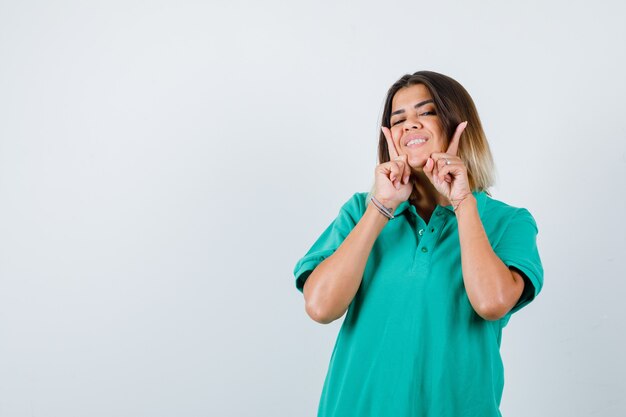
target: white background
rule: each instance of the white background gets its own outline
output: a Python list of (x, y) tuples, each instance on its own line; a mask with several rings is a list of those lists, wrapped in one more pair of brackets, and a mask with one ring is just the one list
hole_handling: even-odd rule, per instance
[(457, 78), (474, 98), (491, 144), (499, 174), (493, 197), (531, 210), (539, 226), (539, 246), (545, 270), (545, 285), (540, 297), (513, 317), (504, 332), (502, 346), (506, 383), (501, 407), (504, 416), (623, 416), (626, 412), (625, 383), (624, 268), (619, 261), (625, 253), (626, 91), (625, 8), (620, 1), (433, 1), (425, 2), (290, 1), (163, 1), (40, 2), (0, 0), (0, 416), (314, 416), (340, 320), (323, 327), (305, 315), (302, 295), (295, 288), (292, 268), (355, 191), (368, 191), (373, 181), (380, 114), (386, 90), (401, 75), (426, 68)]

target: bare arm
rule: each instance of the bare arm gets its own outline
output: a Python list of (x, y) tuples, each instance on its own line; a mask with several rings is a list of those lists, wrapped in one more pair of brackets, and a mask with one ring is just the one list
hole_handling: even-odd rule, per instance
[[(366, 210), (362, 217), (335, 252), (316, 267), (306, 280), (303, 289), (306, 313), (314, 320), (320, 323), (327, 324), (343, 316), (352, 301), (360, 286), (368, 257), (377, 238), (389, 220), (369, 201)], [(375, 183), (376, 197), (384, 206), (393, 210), (402, 202), (408, 199), (413, 188), (410, 178), (411, 169), (407, 161), (407, 155), (399, 156), (396, 149), (391, 132), (384, 126), (382, 130), (387, 141), (391, 161), (379, 164), (375, 170)]]
[(456, 211), (461, 251), (463, 278), (468, 297), (475, 311), (486, 320), (497, 320), (501, 318), (513, 308), (518, 301), (524, 289), (524, 282), (522, 277), (518, 272), (510, 270), (493, 251), (485, 232), (477, 210), (476, 199), (470, 193), (458, 207)]
[(462, 132), (467, 127), (467, 121), (458, 125), (446, 153), (432, 153), (423, 170), (437, 190), (451, 202), (456, 212), (461, 250), (463, 280), (470, 303), (476, 312), (485, 320), (496, 320), (501, 318), (513, 308), (523, 292), (524, 284), (522, 276), (515, 271), (510, 270), (494, 252), (487, 237), (478, 212), (476, 200), (470, 191), (467, 169), (464, 162), (457, 154)]
[(313, 270), (305, 282), (303, 289), (306, 312), (315, 321), (323, 324), (327, 324), (343, 316), (349, 305), (352, 301), (361, 283), (366, 263), (374, 243), (385, 225), (389, 220), (379, 212), (370, 202), (363, 216), (336, 251)]

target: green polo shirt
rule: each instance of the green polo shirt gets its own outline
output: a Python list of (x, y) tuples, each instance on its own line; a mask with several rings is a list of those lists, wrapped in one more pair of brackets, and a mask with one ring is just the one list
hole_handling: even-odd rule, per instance
[[(332, 354), (319, 405), (318, 417), (448, 417), (485, 417), (500, 416), (499, 408), (504, 384), (503, 367), (499, 350), (502, 332), (511, 315), (532, 301), (540, 291), (543, 283), (543, 271), (536, 244), (537, 226), (532, 216), (526, 209), (513, 207), (492, 198), (484, 192), (474, 192), (481, 221), (494, 251), (506, 265), (521, 271), (525, 280), (525, 290), (516, 306), (501, 320), (486, 321), (472, 309), (463, 284), (457, 221), (451, 206), (436, 206), (428, 225), (408, 202), (403, 202), (395, 211), (396, 218), (388, 222), (377, 239), (368, 258), (361, 284), (347, 311)], [(295, 266), (296, 288), (302, 292), (304, 283), (313, 269), (336, 250), (365, 212), (369, 199), (368, 193), (355, 193), (342, 207), (336, 218)]]

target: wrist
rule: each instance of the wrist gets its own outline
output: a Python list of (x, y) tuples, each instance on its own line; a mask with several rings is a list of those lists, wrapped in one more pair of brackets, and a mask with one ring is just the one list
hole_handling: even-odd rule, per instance
[(375, 208), (385, 217), (390, 220), (394, 218), (395, 205), (389, 204), (388, 200), (384, 199), (380, 199), (373, 195), (371, 195), (370, 199), (369, 204)]
[(397, 202), (389, 199), (379, 197), (375, 195), (371, 195), (386, 208), (390, 210), (393, 213), (399, 205)]
[(453, 209), (456, 215), (459, 216), (462, 212), (466, 210), (471, 206), (476, 206), (476, 199), (472, 193), (468, 193), (464, 198), (456, 199), (451, 201)]
[(383, 228), (391, 219), (381, 212), (375, 205), (372, 201), (369, 201), (366, 208), (365, 216), (370, 216), (371, 220), (375, 219), (376, 223), (380, 223)]

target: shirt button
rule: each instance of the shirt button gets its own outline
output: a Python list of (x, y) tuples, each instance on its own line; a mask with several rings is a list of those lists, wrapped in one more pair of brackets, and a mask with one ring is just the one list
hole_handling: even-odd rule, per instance
[(419, 229), (418, 234), (420, 236), (422, 236), (424, 231), (424, 229)]
[(421, 250), (424, 254), (425, 253), (429, 250), (425, 247), (422, 247)]
[(436, 216), (442, 216), (444, 213), (442, 211), (438, 211), (436, 214)]
[(430, 231), (433, 232), (436, 230), (433, 228), (431, 228)]

